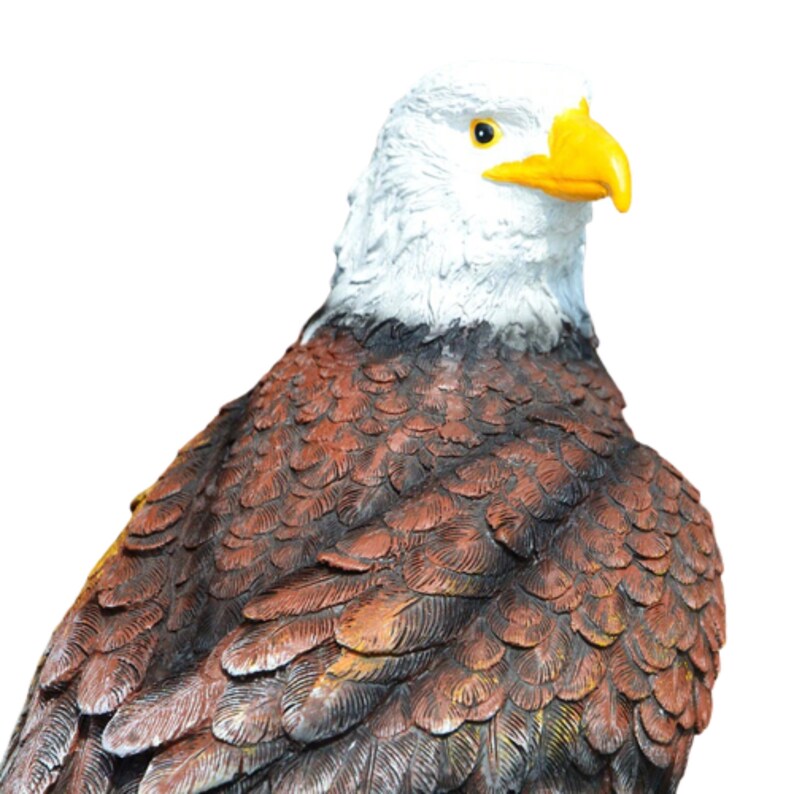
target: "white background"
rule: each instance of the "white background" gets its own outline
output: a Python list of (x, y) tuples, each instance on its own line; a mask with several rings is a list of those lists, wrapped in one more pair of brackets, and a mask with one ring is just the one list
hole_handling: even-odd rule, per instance
[(332, 246), (346, 215), (345, 195), (366, 163), (387, 108), (424, 72), (453, 60), (501, 58), (572, 63), (583, 68), (594, 85), (593, 115), (622, 142), (632, 163), (636, 202), (626, 217), (601, 203), (588, 237), (587, 291), (605, 362), (629, 401), (628, 418), (639, 438), (660, 450), (697, 484), (713, 514), (726, 564), (729, 634), (711, 727), (695, 744), (682, 792), (781, 791), (790, 765), (792, 614), (788, 601), (792, 576), (791, 285), (790, 217), (792, 170), (789, 24), (767, 4), (440, 2), (286, 4), (139, 2), (3, 3), (0, 7), (0, 411), (2, 447), (0, 482), (0, 745), (6, 744), (40, 652), (92, 566), (126, 522), (128, 500), (158, 477), (179, 446), (207, 423), (221, 404), (246, 390), (274, 363), (324, 297), (333, 267)]

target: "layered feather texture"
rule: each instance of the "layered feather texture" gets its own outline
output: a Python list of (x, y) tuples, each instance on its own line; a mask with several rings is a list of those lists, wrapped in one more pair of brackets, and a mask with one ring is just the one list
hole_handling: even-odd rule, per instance
[(707, 726), (724, 627), (720, 556), (696, 490), (653, 451), (635, 442), (622, 417), (622, 398), (587, 342), (574, 338), (547, 354), (527, 354), (500, 343), (486, 327), (455, 330), (430, 340), (423, 331), (389, 323), (374, 327), (326, 326), (292, 349), (250, 393), (224, 408), (212, 424), (188, 444), (135, 508), (131, 521), (52, 639), (6, 759), (0, 784), (8, 792), (391, 791), (674, 792), (694, 735)]

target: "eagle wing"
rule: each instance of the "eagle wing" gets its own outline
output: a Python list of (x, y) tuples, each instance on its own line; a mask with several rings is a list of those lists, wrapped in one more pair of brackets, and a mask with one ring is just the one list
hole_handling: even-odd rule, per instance
[(225, 407), (136, 505), (130, 523), (98, 567), (50, 642), (6, 760), (1, 784), (10, 791), (127, 791), (155, 792), (240, 791), (519, 791), (529, 782), (550, 791), (675, 791), (694, 734), (707, 725), (724, 626), (720, 563), (710, 521), (693, 487), (655, 453), (635, 442), (621, 417), (622, 400), (598, 361), (504, 355), (449, 351), (447, 345), (364, 345), (350, 333), (328, 331), (293, 349), (251, 393)]

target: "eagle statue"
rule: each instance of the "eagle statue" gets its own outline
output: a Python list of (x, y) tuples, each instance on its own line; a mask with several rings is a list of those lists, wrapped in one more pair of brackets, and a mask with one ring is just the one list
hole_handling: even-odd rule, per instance
[(551, 66), (480, 63), (445, 68), (426, 77), (392, 108), (368, 167), (350, 196), (350, 215), (337, 245), (337, 267), (328, 299), (272, 370), (183, 447), (163, 475), (133, 501), (130, 522), (94, 569), (45, 651), (0, 773), (4, 794), (139, 792), (143, 794), (357, 792), (523, 792), (585, 794), (677, 791), (693, 739), (708, 723), (725, 623), (720, 558), (709, 517), (695, 488), (654, 451), (636, 441), (623, 416), (624, 400), (596, 354), (596, 340), (583, 293), (584, 240), (593, 201), (607, 196), (623, 212), (632, 200), (628, 161), (618, 142), (590, 116), (587, 84), (573, 71)]

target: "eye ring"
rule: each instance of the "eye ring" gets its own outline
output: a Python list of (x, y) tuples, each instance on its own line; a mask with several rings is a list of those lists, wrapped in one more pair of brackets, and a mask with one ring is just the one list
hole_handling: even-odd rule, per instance
[(470, 124), (470, 137), (473, 145), (478, 148), (488, 148), (498, 143), (502, 136), (502, 132), (497, 122), (491, 118), (474, 118)]

